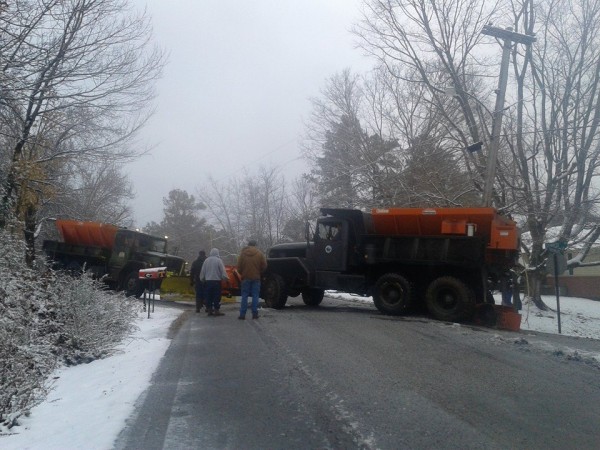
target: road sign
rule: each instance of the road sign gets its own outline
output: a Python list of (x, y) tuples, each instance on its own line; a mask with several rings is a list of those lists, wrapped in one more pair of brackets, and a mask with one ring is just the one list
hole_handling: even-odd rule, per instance
[(567, 243), (563, 241), (556, 241), (554, 242), (549, 242), (545, 243), (545, 249), (552, 253), (562, 253), (567, 247)]
[(567, 259), (565, 255), (561, 252), (552, 252), (551, 250), (552, 255), (548, 257), (548, 264), (547, 268), (549, 273), (554, 274), (560, 275), (564, 273), (567, 269)]

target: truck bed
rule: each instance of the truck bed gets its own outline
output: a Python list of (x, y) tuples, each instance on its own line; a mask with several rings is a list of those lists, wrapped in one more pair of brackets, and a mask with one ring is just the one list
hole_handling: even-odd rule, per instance
[(56, 220), (56, 226), (62, 237), (65, 243), (83, 246), (93, 246), (111, 249), (114, 244), (116, 234), (119, 228), (113, 225), (95, 222), (90, 222), (71, 220)]
[(379, 235), (396, 236), (410, 235), (419, 236), (467, 236), (478, 237), (483, 240), (488, 248), (500, 250), (518, 250), (519, 240), (518, 230), (515, 222), (498, 214), (494, 208), (377, 208), (372, 210), (371, 214), (375, 233)]
[(380, 236), (366, 235), (363, 239), (367, 264), (387, 263), (441, 265), (452, 265), (464, 267), (479, 267), (484, 263), (485, 253), (485, 245), (480, 238), (457, 236)]
[(107, 261), (110, 257), (110, 250), (108, 249), (96, 246), (87, 246), (55, 241), (47, 240), (43, 242), (43, 249), (52, 259), (59, 260), (61, 255), (66, 256), (92, 258), (97, 258), (98, 260)]

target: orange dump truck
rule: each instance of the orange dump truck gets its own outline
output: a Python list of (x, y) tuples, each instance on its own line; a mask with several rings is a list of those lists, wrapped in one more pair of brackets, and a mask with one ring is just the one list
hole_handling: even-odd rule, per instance
[(72, 220), (55, 220), (56, 227), (62, 240), (46, 240), (43, 244), (43, 249), (55, 268), (78, 272), (85, 270), (89, 271), (97, 278), (104, 280), (111, 289), (125, 290), (128, 295), (140, 296), (144, 288), (143, 282), (139, 278), (139, 270), (154, 267), (166, 267), (169, 274), (179, 275), (183, 274), (185, 262), (183, 258), (167, 254), (167, 239), (104, 223)]
[(312, 238), (307, 234), (307, 241), (302, 243), (279, 244), (271, 248), (268, 254), (268, 268), (263, 281), (261, 295), (269, 307), (283, 308), (288, 296), (302, 295), (305, 304), (315, 306), (321, 303), (325, 290), (335, 290), (373, 297), (375, 306), (384, 314), (395, 315), (403, 314), (419, 304), (425, 305), (433, 317), (443, 320), (460, 321), (472, 319), (477, 305), (489, 301), (491, 289), (509, 289), (512, 269), (518, 261), (519, 233), (514, 221), (497, 213), (494, 208), (375, 208), (369, 213), (358, 210), (323, 208)]

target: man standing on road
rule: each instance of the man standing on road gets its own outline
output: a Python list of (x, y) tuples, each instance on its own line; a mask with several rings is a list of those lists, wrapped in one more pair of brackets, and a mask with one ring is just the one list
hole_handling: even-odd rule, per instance
[(200, 274), (200, 278), (204, 283), (207, 314), (209, 316), (222, 316), (225, 314), (220, 311), (221, 289), (221, 280), (229, 280), (225, 267), (221, 259), (217, 247), (210, 250), (210, 255), (203, 263)]
[(241, 302), (239, 319), (244, 321), (248, 305), (248, 296), (252, 295), (252, 319), (258, 319), (258, 306), (261, 274), (266, 270), (267, 264), (265, 256), (256, 246), (256, 240), (249, 240), (247, 247), (243, 248), (238, 260), (237, 269), (241, 277)]
[(190, 271), (190, 283), (195, 289), (196, 311), (198, 314), (204, 305), (204, 286), (202, 281), (200, 277), (200, 273), (203, 264), (206, 258), (206, 254), (204, 250), (200, 250), (197, 258), (193, 262)]

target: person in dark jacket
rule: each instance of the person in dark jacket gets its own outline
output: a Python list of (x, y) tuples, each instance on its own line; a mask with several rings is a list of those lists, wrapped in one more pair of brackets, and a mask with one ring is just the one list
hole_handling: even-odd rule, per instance
[(203, 264), (206, 258), (206, 254), (204, 250), (200, 250), (197, 258), (193, 262), (190, 271), (190, 283), (195, 289), (196, 311), (198, 314), (204, 305), (204, 286), (202, 281), (200, 278), (200, 272)]
[(260, 287), (261, 274), (266, 270), (267, 264), (265, 256), (256, 246), (256, 241), (250, 239), (247, 247), (243, 248), (238, 259), (237, 269), (241, 279), (241, 302), (239, 316), (239, 320), (244, 320), (247, 311), (248, 303), (248, 296), (252, 296), (252, 319), (258, 319), (258, 307)]
[(203, 263), (200, 274), (200, 279), (203, 281), (205, 289), (205, 297), (207, 312), (207, 316), (221, 316), (225, 314), (220, 311), (221, 287), (221, 281), (224, 280), (228, 281), (229, 279), (224, 265), (221, 259), (217, 247), (210, 250), (210, 255)]

